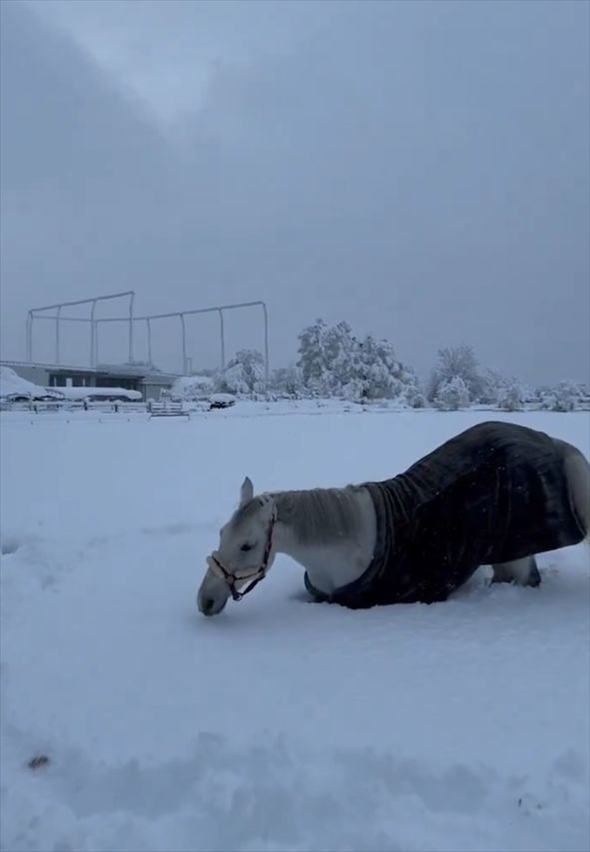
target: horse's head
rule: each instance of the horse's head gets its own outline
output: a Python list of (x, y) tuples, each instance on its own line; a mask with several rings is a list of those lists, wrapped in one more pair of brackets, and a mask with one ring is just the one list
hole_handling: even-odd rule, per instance
[(200, 612), (208, 616), (220, 613), (224, 608), (230, 595), (237, 601), (267, 574), (274, 559), (272, 540), (276, 512), (274, 499), (268, 495), (254, 497), (252, 482), (247, 476), (241, 486), (239, 506), (230, 519), (220, 530), (219, 548), (207, 558), (208, 568), (197, 593), (197, 604)]

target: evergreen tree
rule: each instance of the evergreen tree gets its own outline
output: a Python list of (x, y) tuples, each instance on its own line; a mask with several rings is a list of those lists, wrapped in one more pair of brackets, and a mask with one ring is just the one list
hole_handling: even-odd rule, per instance
[(259, 351), (251, 349), (244, 349), (239, 351), (231, 358), (226, 367), (216, 378), (216, 389), (222, 392), (241, 394), (263, 393), (265, 389), (264, 380), (264, 359)]
[(324, 349), (324, 338), (327, 327), (323, 319), (317, 319), (315, 323), (307, 327), (298, 335), (299, 345), (299, 358), (297, 365), (301, 372), (303, 383), (310, 388), (314, 383), (320, 383), (323, 378), (326, 366), (326, 361)]
[(321, 319), (299, 334), (299, 359), (298, 364), (306, 390), (316, 395), (329, 396), (339, 396), (356, 401), (399, 398), (408, 404), (419, 405), (425, 403), (415, 373), (404, 368), (397, 358), (392, 344), (385, 340), (377, 341), (369, 334), (362, 341), (355, 337), (349, 324), (343, 321), (329, 328)]

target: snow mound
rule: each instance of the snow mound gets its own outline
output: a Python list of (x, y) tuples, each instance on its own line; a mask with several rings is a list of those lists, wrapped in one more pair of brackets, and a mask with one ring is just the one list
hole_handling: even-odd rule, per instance
[(214, 384), (213, 379), (207, 376), (202, 376), (192, 375), (190, 376), (179, 376), (174, 382), (170, 390), (171, 396), (186, 399), (201, 399), (208, 398), (213, 388)]
[(106, 399), (115, 398), (123, 398), (132, 401), (142, 401), (142, 394), (138, 391), (117, 387), (72, 386), (74, 387), (60, 387), (59, 390), (68, 400), (81, 400), (89, 398), (102, 398)]
[(226, 408), (235, 405), (236, 401), (236, 397), (229, 393), (214, 393), (209, 396), (209, 400), (213, 408)]
[(286, 744), (280, 737), (239, 747), (223, 735), (201, 732), (189, 754), (161, 763), (130, 761), (108, 765), (91, 764), (81, 752), (46, 748), (47, 754), (37, 753), (37, 769), (28, 768), (32, 758), (21, 736), (6, 745), (12, 767), (10, 788), (3, 790), (2, 849), (14, 852), (47, 849), (70, 849), (129, 852), (176, 849), (197, 852), (312, 852), (319, 850), (388, 850), (445, 850), (456, 852), (566, 849), (570, 852), (587, 850), (588, 833), (583, 768), (573, 754), (564, 753), (543, 779), (504, 776), (491, 767), (454, 764), (438, 771), (419, 761), (397, 759), (393, 754), (368, 748), (310, 749)]
[(14, 394), (27, 395), (34, 399), (47, 396), (47, 390), (43, 387), (35, 384), (19, 376), (12, 368), (5, 366), (0, 366), (0, 398), (5, 398)]

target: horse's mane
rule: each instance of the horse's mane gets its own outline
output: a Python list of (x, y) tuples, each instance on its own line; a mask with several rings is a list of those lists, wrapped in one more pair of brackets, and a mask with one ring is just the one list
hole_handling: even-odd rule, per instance
[(360, 513), (357, 494), (359, 486), (349, 485), (343, 488), (319, 488), (304, 490), (293, 490), (274, 492), (256, 496), (235, 510), (231, 521), (233, 528), (254, 518), (268, 500), (274, 499), (277, 507), (277, 519), (296, 530), (299, 541), (304, 545), (312, 545), (333, 544), (339, 540), (345, 543), (347, 539), (363, 532), (362, 524), (363, 520)]
[(358, 508), (357, 486), (348, 486), (344, 488), (322, 488), (277, 492), (272, 495), (276, 500), (279, 520), (296, 529), (300, 543), (313, 545), (332, 544), (339, 539), (344, 542), (361, 531), (362, 518)]

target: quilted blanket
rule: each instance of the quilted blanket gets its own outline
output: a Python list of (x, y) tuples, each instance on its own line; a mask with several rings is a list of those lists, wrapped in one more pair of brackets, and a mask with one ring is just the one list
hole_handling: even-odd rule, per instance
[(442, 601), (469, 579), (480, 566), (501, 563), (579, 543), (585, 537), (570, 505), (562, 455), (559, 449), (547, 434), (521, 425), (491, 421), (471, 427), (443, 444), (392, 479), (365, 483), (373, 499), (377, 521), (377, 540), (372, 562), (360, 578), (328, 596), (314, 588), (306, 573), (305, 583), (308, 590), (317, 600), (333, 602), (355, 609), (387, 604)]

